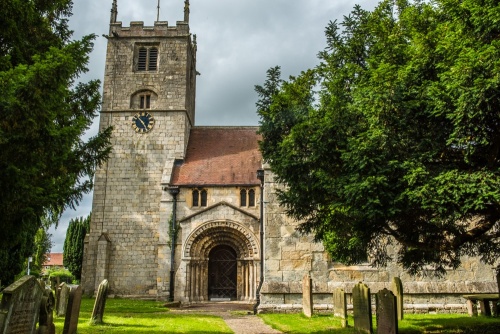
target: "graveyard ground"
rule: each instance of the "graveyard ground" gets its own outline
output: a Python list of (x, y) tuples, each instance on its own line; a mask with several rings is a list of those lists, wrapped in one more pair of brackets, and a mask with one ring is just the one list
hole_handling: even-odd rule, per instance
[[(170, 312), (161, 302), (132, 300), (113, 298), (107, 300), (104, 315), (104, 325), (89, 325), (94, 300), (89, 298), (83, 298), (81, 306), (78, 328), (78, 334), (103, 333), (127, 333), (131, 334), (148, 333), (232, 333), (231, 329), (227, 326), (222, 318), (207, 313), (203, 314), (203, 311), (185, 314)], [(440, 315), (405, 315), (405, 319), (400, 324), (400, 334), (410, 334), (423, 333), (442, 334), (461, 333), (466, 334), (481, 333), (488, 334), (499, 333), (500, 325), (500, 318), (487, 318), (483, 317), (471, 318), (465, 315), (438, 314)], [(339, 320), (329, 315), (314, 315), (311, 319), (299, 314), (264, 314), (260, 315), (266, 323), (279, 330), (286, 333), (356, 333), (353, 328), (341, 329)], [(57, 334), (62, 333), (64, 318), (55, 317), (54, 321), (57, 329)], [(353, 320), (351, 316), (348, 324), (353, 325)]]

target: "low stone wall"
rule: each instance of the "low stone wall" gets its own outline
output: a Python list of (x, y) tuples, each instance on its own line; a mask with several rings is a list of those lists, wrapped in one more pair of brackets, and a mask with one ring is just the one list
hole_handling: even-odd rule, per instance
[[(410, 314), (437, 313), (441, 314), (450, 313), (467, 313), (466, 301), (461, 294), (406, 294), (404, 297), (404, 312)], [(266, 294), (265, 298), (266, 303), (259, 305), (258, 313), (298, 313), (302, 312), (302, 294)], [(333, 299), (332, 294), (322, 293), (315, 293), (313, 296), (313, 308), (315, 313), (323, 313), (328, 314), (333, 313)], [(352, 294), (347, 294), (348, 307), (348, 311), (352, 313)], [(372, 309), (375, 313), (375, 298), (372, 294)]]

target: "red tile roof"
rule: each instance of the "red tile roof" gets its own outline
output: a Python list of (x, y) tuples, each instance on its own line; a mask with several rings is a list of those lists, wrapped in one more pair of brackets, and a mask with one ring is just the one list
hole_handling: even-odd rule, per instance
[(186, 156), (183, 163), (174, 167), (171, 184), (175, 186), (198, 186), (239, 185), (256, 185), (260, 184), (256, 176), (256, 170), (262, 168), (262, 157), (258, 145), (261, 136), (256, 134), (258, 127), (194, 127), (191, 131)]
[(49, 253), (51, 254), (47, 254), (47, 259), (43, 266), (63, 266), (63, 253)]

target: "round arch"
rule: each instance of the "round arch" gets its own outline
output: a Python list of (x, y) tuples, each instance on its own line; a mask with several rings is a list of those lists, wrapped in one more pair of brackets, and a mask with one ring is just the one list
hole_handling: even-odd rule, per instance
[(252, 258), (256, 259), (260, 257), (259, 250), (259, 245), (256, 236), (244, 226), (236, 222), (226, 220), (224, 221), (213, 221), (205, 223), (196, 228), (187, 238), (184, 246), (183, 255), (186, 258), (190, 258), (207, 259), (212, 248), (218, 245), (226, 245), (231, 247), (236, 251), (238, 259), (248, 259)]
[(212, 250), (223, 247), (233, 249), (236, 256), (237, 273), (236, 292), (236, 298), (240, 300), (254, 301), (260, 265), (260, 247), (255, 234), (243, 225), (237, 222), (226, 220), (218, 220), (204, 223), (191, 232), (184, 243), (182, 255), (187, 266), (186, 284), (188, 297), (190, 301), (203, 301), (212, 298), (209, 294), (208, 278), (209, 272), (209, 258), (213, 255)]

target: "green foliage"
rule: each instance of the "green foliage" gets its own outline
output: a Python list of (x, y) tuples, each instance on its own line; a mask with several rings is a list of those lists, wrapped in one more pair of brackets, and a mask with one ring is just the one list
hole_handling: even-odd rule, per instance
[(74, 277), (71, 273), (71, 272), (65, 269), (57, 269), (59, 270), (50, 271), (48, 274), (50, 280), (56, 280), (58, 277), (60, 282), (72, 283), (74, 279)]
[(91, 214), (85, 218), (81, 217), (76, 219), (71, 219), (69, 223), (63, 248), (63, 264), (72, 274), (78, 281), (81, 277), (82, 265), (83, 261), (84, 241), (86, 234), (90, 230)]
[(111, 129), (107, 129), (98, 135), (85, 141), (81, 137), (90, 127), (100, 105), (99, 82), (78, 83), (79, 76), (87, 71), (88, 55), (92, 49), (94, 36), (86, 36), (73, 42), (66, 21), (71, 14), (72, 2), (68, 0), (5, 0), (0, 3), (0, 185), (0, 204), (2, 232), (0, 236), (0, 281), (10, 283), (15, 275), (21, 271), (24, 260), (34, 252), (34, 238), (38, 229), (56, 222), (65, 208), (76, 206), (84, 193), (88, 193), (92, 188), (95, 168), (104, 162), (109, 154)]
[[(48, 233), (46, 228), (40, 228), (36, 233), (34, 240), (34, 251), (32, 257), (32, 261), (30, 264), (30, 275), (37, 277), (41, 276), (43, 264), (47, 259), (47, 255), (49, 254), (53, 244), (51, 240), (52, 235)], [(15, 278), (16, 281), (23, 276), (27, 274), (28, 261), (28, 257), (23, 264), (23, 269)]]
[(172, 248), (172, 244), (175, 244), (176, 239), (177, 241), (177, 236), (180, 229), (180, 227), (179, 223), (175, 222), (174, 224), (173, 219), (173, 215), (171, 215), (168, 223), (169, 229), (168, 231), (169, 239), (167, 242), (168, 247), (171, 248)]
[(53, 245), (51, 239), (52, 235), (48, 233), (45, 228), (40, 228), (37, 232), (35, 236), (35, 251), (33, 255), (33, 259), (32, 268), (36, 271), (41, 272), (43, 268), (42, 268), (47, 259), (47, 256), (50, 252)]
[(279, 67), (270, 69), (265, 84), (255, 88), (260, 97), (257, 106), (261, 121), (261, 151), (284, 188), (278, 198), (291, 217), (301, 221), (300, 231), (314, 233), (335, 260), (348, 264), (370, 261), (373, 265), (385, 265), (390, 258), (388, 247), (397, 246), (397, 261), (412, 274), (420, 272), (426, 264), (433, 266), (436, 274), (443, 274), (447, 268), (457, 268), (463, 255), (480, 255), (485, 263), (497, 264), (500, 257), (500, 65), (500, 6), (496, 0), (437, 0), (432, 2), (399, 0), (382, 2), (371, 13), (356, 5), (342, 23), (330, 22), (326, 29), (327, 47), (319, 53), (320, 65), (286, 81), (281, 79)]

